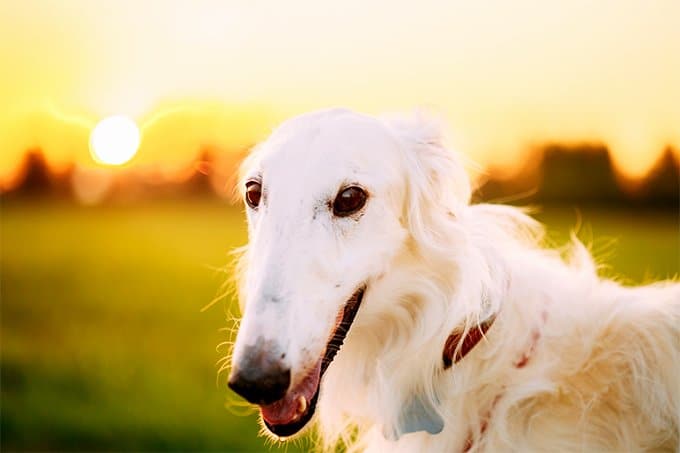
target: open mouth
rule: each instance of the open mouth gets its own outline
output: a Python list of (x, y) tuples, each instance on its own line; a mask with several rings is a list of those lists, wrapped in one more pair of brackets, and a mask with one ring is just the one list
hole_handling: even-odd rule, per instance
[(307, 424), (314, 414), (318, 398), (321, 379), (330, 364), (341, 347), (359, 308), (365, 291), (365, 286), (361, 286), (350, 298), (338, 314), (338, 321), (323, 354), (314, 366), (303, 379), (287, 392), (282, 399), (271, 404), (260, 406), (262, 418), (266, 427), (274, 434), (280, 437), (287, 437), (296, 434)]

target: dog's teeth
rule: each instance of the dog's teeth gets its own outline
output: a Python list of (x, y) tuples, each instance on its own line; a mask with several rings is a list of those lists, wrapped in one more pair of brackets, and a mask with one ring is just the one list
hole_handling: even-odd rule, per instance
[(301, 395), (298, 399), (298, 406), (297, 411), (300, 415), (301, 414), (305, 412), (307, 408), (307, 401), (305, 397), (306, 396)]

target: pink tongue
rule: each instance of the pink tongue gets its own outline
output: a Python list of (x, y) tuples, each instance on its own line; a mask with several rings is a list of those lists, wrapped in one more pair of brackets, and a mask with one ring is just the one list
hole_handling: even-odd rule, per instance
[(298, 419), (304, 413), (298, 413), (299, 401), (300, 396), (304, 396), (307, 403), (307, 411), (311, 400), (318, 389), (320, 377), (321, 360), (319, 360), (316, 365), (301, 382), (287, 392), (284, 398), (269, 405), (260, 407), (263, 418), (271, 425), (281, 425), (288, 424)]

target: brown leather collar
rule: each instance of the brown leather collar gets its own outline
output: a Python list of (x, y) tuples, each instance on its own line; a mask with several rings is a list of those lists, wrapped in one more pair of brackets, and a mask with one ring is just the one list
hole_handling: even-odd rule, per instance
[[(442, 354), (444, 369), (448, 369), (453, 363), (457, 363), (465, 356), (481, 341), (496, 319), (496, 315), (493, 315), (484, 321), (470, 329), (463, 339), (463, 331), (455, 330), (446, 340)], [(460, 348), (457, 347), (460, 343)]]

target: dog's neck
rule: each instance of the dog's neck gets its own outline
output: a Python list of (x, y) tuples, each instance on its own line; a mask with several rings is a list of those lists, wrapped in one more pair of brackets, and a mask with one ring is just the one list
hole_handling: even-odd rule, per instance
[[(325, 377), (325, 387), (344, 390), (325, 392), (319, 411), (323, 424), (329, 424), (328, 420), (338, 420), (337, 411), (346, 411), (346, 416), (372, 419), (382, 427), (386, 438), (397, 438), (405, 433), (423, 430), (434, 434), (441, 429), (435, 404), (448, 398), (449, 388), (443, 394), (439, 390), (451, 386), (446, 383), (454, 373), (467, 366), (467, 356), (485, 350), (485, 336), (496, 316), (486, 316), (480, 326), (467, 321), (482, 314), (466, 317), (448, 310), (458, 297), (469, 297), (469, 294), (453, 294), (450, 287), (433, 288), (431, 281), (446, 281), (435, 276), (430, 279), (416, 278), (428, 270), (399, 267), (401, 274), (385, 275), (384, 280), (370, 285), (356, 321), (341, 352)], [(482, 307), (488, 292), (479, 288), (477, 306)], [(374, 399), (370, 401), (363, 399), (364, 395), (372, 395)], [(453, 366), (445, 364), (448, 355)], [(348, 397), (348, 389), (352, 389), (352, 395)], [(409, 395), (404, 394), (404, 389), (409, 389)]]
[[(444, 269), (428, 263), (422, 268), (395, 266), (398, 271), (387, 273), (382, 280), (370, 286), (360, 313), (341, 352), (325, 378), (325, 386), (329, 389), (322, 397), (319, 413), (325, 432), (340, 432), (358, 420), (371, 421), (372, 426), (381, 427), (386, 438), (397, 438), (402, 434), (419, 430), (435, 433), (441, 428), (437, 419), (429, 416), (441, 410), (451, 411), (458, 407), (478, 407), (477, 421), (460, 417), (460, 426), (446, 426), (447, 430), (461, 430), (460, 437), (467, 437), (472, 425), (487, 416), (513, 369), (523, 366), (522, 352), (503, 340), (506, 318), (524, 317), (511, 302), (518, 298), (509, 294), (508, 276), (502, 273), (502, 267), (496, 262), (494, 280), (498, 286), (460, 284), (466, 270), (446, 268), (454, 277), (433, 274), (433, 270)], [(527, 324), (527, 346), (532, 342), (531, 319)], [(410, 418), (404, 411), (420, 413), (415, 421)], [(465, 307), (477, 308), (475, 312), (465, 312)], [(435, 407), (445, 402), (447, 407)]]

